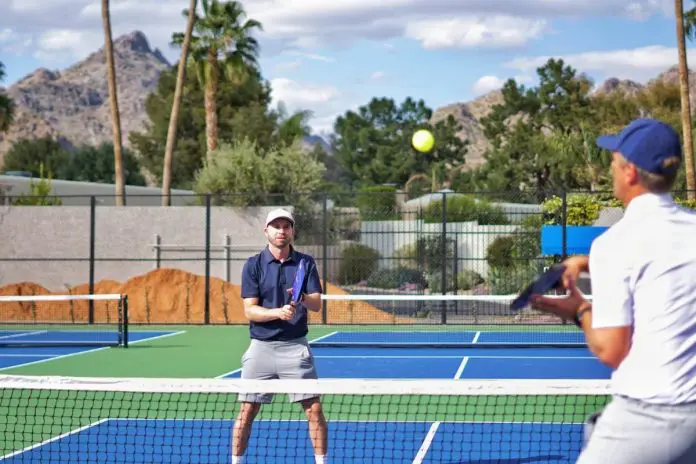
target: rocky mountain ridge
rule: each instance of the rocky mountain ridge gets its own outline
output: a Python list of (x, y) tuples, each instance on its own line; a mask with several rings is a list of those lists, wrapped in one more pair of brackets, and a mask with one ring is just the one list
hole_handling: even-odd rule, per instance
[[(112, 133), (107, 83), (107, 72), (103, 50), (100, 49), (62, 72), (40, 68), (5, 90), (18, 106), (15, 122), (7, 134), (0, 134), (0, 168), (3, 156), (14, 141), (51, 136), (68, 148), (86, 144), (95, 145), (112, 139)], [(172, 66), (159, 50), (151, 48), (145, 35), (138, 30), (113, 40), (124, 144), (128, 146), (128, 133), (142, 129), (147, 117), (144, 106), (147, 96), (156, 87), (160, 73)], [(485, 163), (483, 156), (489, 145), (479, 121), (491, 112), (492, 108), (503, 101), (501, 91), (494, 91), (467, 102), (451, 104), (435, 109), (432, 120), (436, 122), (452, 115), (462, 126), (459, 136), (470, 141), (465, 169), (471, 169)], [(595, 93), (619, 92), (634, 94), (658, 79), (667, 83), (678, 83), (678, 69), (673, 66), (644, 85), (630, 80), (608, 79), (596, 87)], [(327, 142), (316, 135), (305, 139), (305, 145), (310, 146), (318, 143), (325, 147)], [(692, 72), (690, 79), (692, 87), (696, 87), (696, 77)], [(692, 92), (692, 106), (696, 100), (696, 88)]]

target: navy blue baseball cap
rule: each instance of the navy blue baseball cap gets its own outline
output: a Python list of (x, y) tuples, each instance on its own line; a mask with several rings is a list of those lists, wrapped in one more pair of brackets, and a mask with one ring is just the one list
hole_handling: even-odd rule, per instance
[(601, 148), (620, 153), (628, 161), (648, 172), (658, 174), (670, 174), (679, 168), (679, 163), (664, 164), (667, 159), (675, 157), (681, 159), (682, 154), (679, 134), (669, 125), (655, 119), (643, 118), (634, 120), (618, 134), (612, 135), (604, 135), (597, 138), (597, 145)]

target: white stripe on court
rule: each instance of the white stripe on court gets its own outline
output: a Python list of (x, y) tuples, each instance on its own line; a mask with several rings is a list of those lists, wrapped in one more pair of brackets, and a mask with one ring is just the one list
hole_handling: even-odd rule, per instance
[[(67, 354), (39, 360), (0, 368), (0, 371), (28, 366), (53, 361), (59, 359), (91, 353), (93, 353), (111, 348), (107, 346), (108, 347), (101, 347)], [(154, 340), (168, 337), (185, 333), (187, 331), (181, 331), (172, 333), (160, 335), (155, 337), (142, 339), (140, 340), (129, 342), (129, 345), (152, 341)]]
[(40, 357), (38, 358), (45, 357), (52, 357), (61, 356), (58, 354), (6, 354), (0, 353), (0, 358), (9, 357)]
[(438, 428), (439, 428), (440, 422), (434, 422), (431, 426), (423, 441), (419, 450), (413, 461), (412, 460), (413, 464), (421, 464), (423, 461), (431, 445)]
[(477, 343), (479, 338), (481, 334), (480, 330), (475, 333), (474, 339), (473, 337), (472, 343)]
[(460, 379), (463, 372), (467, 364), (469, 359), (468, 357), (464, 357), (458, 368), (458, 369), (455, 374), (454, 379)]
[(4, 456), (0, 457), (0, 461), (16, 456), (48, 444), (52, 442), (60, 440), (71, 435), (77, 434), (83, 432), (83, 431), (98, 425), (109, 420), (110, 419), (103, 419), (71, 431), (62, 434), (24, 448), (24, 449), (8, 454)]
[(4, 339), (20, 337), (33, 335), (37, 335), (45, 333), (47, 333), (48, 332), (44, 330), (42, 331), (23, 332), (16, 334), (0, 336), (0, 339)]

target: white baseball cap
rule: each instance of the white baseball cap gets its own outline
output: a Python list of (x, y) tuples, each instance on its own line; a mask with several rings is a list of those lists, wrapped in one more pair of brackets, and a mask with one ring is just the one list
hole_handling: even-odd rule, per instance
[(266, 219), (266, 227), (272, 222), (277, 219), (282, 218), (286, 219), (291, 222), (294, 228), (295, 222), (294, 217), (289, 211), (282, 209), (276, 209), (269, 212)]

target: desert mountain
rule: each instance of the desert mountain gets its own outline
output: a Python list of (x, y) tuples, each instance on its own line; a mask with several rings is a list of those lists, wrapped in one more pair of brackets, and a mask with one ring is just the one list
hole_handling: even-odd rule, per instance
[[(14, 141), (26, 138), (37, 138), (50, 135), (68, 147), (83, 144), (95, 145), (112, 139), (107, 83), (107, 73), (104, 55), (101, 48), (85, 59), (62, 72), (40, 68), (10, 87), (7, 92), (16, 103), (18, 108), (16, 119), (8, 134), (0, 135), (0, 168), (3, 156)], [(115, 39), (114, 45), (122, 128), (126, 145), (129, 133), (141, 129), (147, 118), (144, 107), (147, 96), (156, 86), (160, 73), (171, 66), (158, 50), (152, 50), (145, 35), (138, 30)], [(468, 102), (450, 104), (435, 110), (432, 120), (436, 122), (452, 114), (461, 125), (460, 136), (470, 142), (466, 163), (468, 170), (485, 163), (483, 155), (489, 146), (480, 123), (481, 118), (489, 114), (494, 105), (502, 103), (501, 91), (494, 91)], [(634, 95), (646, 86), (633, 81), (610, 78), (597, 86), (594, 93), (620, 92)], [(673, 66), (646, 84), (659, 80), (668, 83), (678, 83), (678, 68)], [(322, 138), (314, 136), (305, 139), (305, 145), (309, 148), (316, 144), (329, 148)], [(691, 73), (690, 80), (692, 87), (692, 108), (696, 108), (696, 73)]]
[[(15, 140), (36, 138), (50, 135), (69, 147), (83, 144), (96, 145), (102, 142), (112, 140), (112, 134), (106, 64), (103, 49), (99, 49), (84, 60), (61, 72), (42, 68), (25, 77), (7, 89), (7, 93), (17, 105), (16, 120), (8, 133), (0, 136), (0, 160)], [(147, 95), (155, 88), (161, 72), (171, 66), (158, 50), (152, 50), (143, 32), (136, 31), (113, 40), (122, 129), (127, 144), (127, 134), (135, 130), (141, 130), (146, 117), (144, 106)]]

